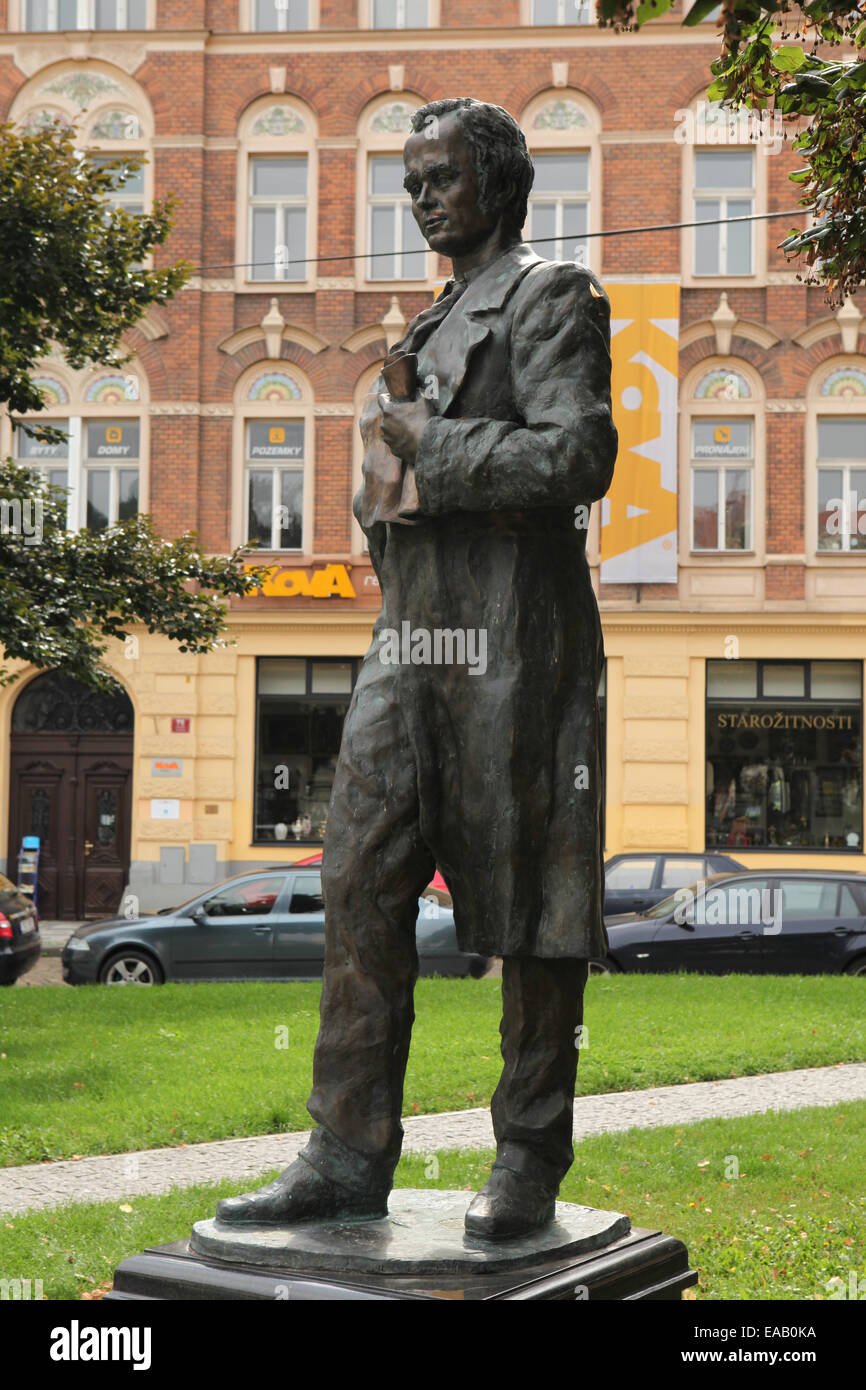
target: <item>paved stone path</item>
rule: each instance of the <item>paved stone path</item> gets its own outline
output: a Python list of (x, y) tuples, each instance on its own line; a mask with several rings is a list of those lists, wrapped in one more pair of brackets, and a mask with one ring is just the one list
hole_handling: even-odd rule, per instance
[[(0, 1169), (0, 1212), (8, 1216), (33, 1208), (45, 1208), (71, 1201), (120, 1200), (144, 1193), (162, 1193), (173, 1187), (220, 1180), (255, 1178), (270, 1168), (286, 1166), (304, 1145), (309, 1134), (300, 1133), (245, 1138), (139, 1152)], [(575, 1103), (574, 1135), (577, 1141), (595, 1134), (694, 1122), (717, 1117), (732, 1117), (866, 1099), (866, 1062), (708, 1082), (685, 1084), (578, 1098)], [(406, 1119), (404, 1150), (415, 1153), (495, 1147), (489, 1110), (480, 1108)]]

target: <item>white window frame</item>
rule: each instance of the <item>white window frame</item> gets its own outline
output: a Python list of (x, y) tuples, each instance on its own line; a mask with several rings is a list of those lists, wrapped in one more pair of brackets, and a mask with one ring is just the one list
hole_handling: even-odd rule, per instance
[[(739, 423), (747, 421), (751, 427), (752, 458), (728, 462), (721, 458), (717, 459), (696, 460), (693, 455), (693, 428), (701, 416), (692, 415), (688, 421), (690, 466), (689, 491), (690, 550), (697, 555), (749, 555), (754, 553), (754, 529), (756, 478), (756, 421), (753, 414), (730, 415), (724, 410), (718, 410), (711, 418)], [(726, 546), (726, 474), (730, 472), (748, 472), (750, 480), (746, 529), (748, 543), (744, 548)], [(696, 546), (694, 531), (695, 507), (695, 477), (698, 472), (715, 472), (717, 476), (717, 544), (713, 546)]]
[[(297, 365), (284, 359), (264, 358), (245, 370), (235, 385), (233, 396), (232, 450), (233, 463), (231, 491), (230, 536), (232, 548), (245, 545), (248, 532), (248, 489), (247, 472), (250, 467), (278, 467), (281, 461), (248, 461), (247, 426), (254, 421), (269, 420), (304, 423), (304, 456), (302, 464), (294, 464), (303, 477), (302, 507), (302, 550), (281, 550), (270, 552), (261, 547), (254, 552), (257, 564), (261, 555), (273, 553), (278, 556), (310, 556), (314, 537), (314, 492), (316, 475), (314, 395), (309, 380)], [(301, 390), (301, 398), (290, 402), (249, 401), (249, 392), (255, 380), (271, 371), (288, 373)]]
[[(585, 263), (595, 274), (600, 274), (604, 239), (592, 233), (601, 232), (602, 170), (600, 135), (601, 123), (600, 114), (592, 101), (575, 88), (551, 88), (537, 95), (520, 113), (519, 123), (526, 133), (531, 156), (547, 154), (588, 155), (587, 234)], [(576, 130), (534, 129), (533, 122), (541, 109), (552, 103), (565, 100), (575, 102), (586, 116), (587, 124)], [(539, 247), (539, 254), (548, 259), (553, 259), (553, 250), (548, 242)], [(523, 236), (530, 242), (528, 216)], [(547, 202), (557, 195), (538, 195)], [(531, 191), (529, 201), (531, 206), (533, 196)], [(568, 194), (570, 199), (578, 195)]]
[[(556, 26), (584, 26), (594, 24), (595, 20), (595, 7), (594, 0), (558, 0), (558, 16), (555, 22)], [(521, 22), (526, 25), (534, 27), (550, 27), (535, 20), (535, 0), (522, 0), (521, 7), (522, 13)], [(576, 18), (569, 17), (569, 11), (574, 11)]]
[[(714, 355), (701, 360), (687, 374), (680, 385), (678, 532), (681, 538), (680, 573), (681, 601), (689, 601), (691, 576), (701, 576), (700, 582), (706, 582), (707, 571), (719, 569), (727, 574), (736, 569), (760, 570), (766, 562), (767, 508), (766, 491), (766, 425), (765, 392), (763, 381), (751, 365), (738, 357)], [(693, 549), (692, 423), (701, 418), (737, 420), (745, 418), (752, 422), (752, 441), (751, 536), (752, 550)], [(728, 399), (696, 399), (693, 393), (707, 374), (714, 371), (735, 372), (747, 380), (750, 396)], [(700, 607), (704, 599), (697, 592), (694, 596)], [(685, 546), (685, 536), (689, 538), (688, 551)]]
[[(768, 150), (749, 139), (749, 122), (739, 121), (728, 140), (715, 143), (702, 137), (701, 122), (696, 118), (707, 106), (705, 91), (685, 108), (691, 113), (692, 125), (686, 128), (686, 137), (682, 142), (681, 221), (685, 224), (680, 233), (680, 259), (683, 288), (716, 285), (726, 288), (765, 286), (767, 282), (768, 264), (766, 224), (759, 221), (751, 222), (751, 252), (752, 268), (750, 274), (695, 274), (695, 251), (698, 229), (689, 225), (697, 220), (695, 207), (698, 196), (751, 200), (753, 216), (767, 212)], [(700, 152), (721, 152), (727, 149), (749, 150), (752, 155), (752, 191), (724, 189), (714, 193), (709, 189), (697, 191), (695, 153)], [(720, 259), (727, 249), (726, 227), (720, 226)], [(720, 216), (727, 216), (726, 206), (720, 210)]]
[[(96, 0), (76, 0), (76, 30), (88, 30), (100, 33), (131, 32), (128, 23), (128, 0), (114, 0), (117, 6), (118, 22), (116, 28), (97, 29), (95, 21), (96, 15)], [(32, 29), (28, 27), (30, 12), (31, 0), (19, 0), (21, 11), (22, 32), (35, 33), (63, 32), (59, 27), (59, 0), (48, 0), (47, 25), (45, 29)], [(147, 0), (145, 16), (145, 28), (150, 29), (152, 25), (151, 3)]]
[(263, 33), (294, 33), (309, 32), (313, 27), (313, 17), (312, 12), (313, 0), (306, 0), (307, 10), (307, 23), (303, 26), (290, 28), (288, 22), (291, 5), (297, 4), (297, 0), (276, 0), (277, 30), (266, 29), (258, 26), (254, 23), (257, 6), (257, 0), (247, 0), (247, 5), (249, 17), (246, 27), (250, 32)]
[[(243, 543), (249, 544), (249, 474), (253, 471), (263, 472), (271, 470), (271, 545), (259, 547), (260, 552), (287, 555), (304, 555), (305, 535), (305, 500), (307, 488), (308, 425), (302, 416), (280, 416), (286, 424), (299, 423), (304, 424), (304, 452), (301, 461), (284, 461), (250, 460), (248, 453), (247, 442), (248, 426), (261, 417), (246, 415), (243, 422), (244, 445), (243, 474), (244, 506)], [(301, 541), (298, 547), (282, 547), (275, 543), (280, 529), (278, 513), (281, 493), (280, 481), (283, 473), (301, 474)], [(272, 408), (271, 416), (265, 418), (277, 418)]]
[[(394, 248), (393, 253), (396, 273), (392, 276), (376, 275), (376, 269), (383, 263), (384, 257), (370, 257), (367, 264), (367, 278), (371, 281), (390, 283), (396, 281), (404, 283), (419, 283), (425, 280), (429, 253), (426, 248), (413, 251), (403, 250), (403, 211), (407, 208), (411, 209), (411, 199), (408, 193), (373, 194), (372, 189), (373, 164), (376, 159), (396, 159), (402, 163), (401, 156), (395, 152), (378, 151), (369, 153), (367, 164), (367, 245), (369, 252), (373, 253), (373, 214), (375, 209), (391, 207), (393, 211)], [(421, 255), (425, 267), (420, 276), (409, 276), (402, 273), (404, 256)]]
[[(827, 377), (837, 370), (852, 367), (862, 372), (865, 364), (861, 355), (842, 354), (824, 360), (812, 373), (807, 389), (807, 414), (804, 447), (804, 458), (813, 462), (805, 467), (805, 539), (807, 574), (807, 596), (812, 596), (811, 590), (816, 578), (812, 567), (841, 567), (848, 573), (859, 564), (866, 565), (866, 550), (838, 549), (819, 549), (818, 516), (818, 473), (820, 467), (845, 469), (846, 461), (820, 463), (818, 455), (818, 421), (824, 419), (860, 417), (866, 434), (866, 401), (862, 398), (844, 398), (821, 396), (820, 389)], [(858, 612), (862, 605), (862, 590), (856, 601)], [(862, 467), (866, 465), (852, 461), (847, 466)], [(848, 499), (846, 494), (843, 501), (847, 512)], [(846, 482), (845, 493), (849, 490)]]
[(67, 510), (66, 523), (67, 529), (77, 529), (72, 527), (74, 480), (78, 477), (80, 450), (80, 421), (69, 414), (69, 403), (57, 407), (50, 415), (46, 413), (39, 416), (26, 415), (20, 418), (27, 423), (44, 423), (59, 429), (63, 428), (67, 435), (67, 455), (65, 459), (33, 459), (19, 456), (16, 446), (17, 430), (9, 420), (10, 443), (7, 451), (17, 465), (26, 468), (47, 482), (49, 472), (66, 468), (66, 502)]
[[(121, 472), (136, 473), (138, 478), (138, 491), (137, 514), (142, 514), (142, 461), (144, 432), (140, 414), (137, 410), (126, 413), (107, 407), (99, 414), (83, 413), (78, 422), (80, 434), (80, 472), (79, 529), (87, 529), (87, 513), (88, 481), (91, 472), (108, 471), (110, 475), (109, 486), (109, 517), (107, 529), (118, 524), (118, 505), (119, 495), (118, 476)], [(87, 453), (87, 427), (92, 424), (115, 422), (123, 424), (139, 423), (139, 454), (135, 461), (126, 461), (90, 459)]]
[[(555, 203), (555, 233), (557, 240), (552, 243), (548, 241), (542, 242), (538, 251), (545, 259), (575, 261), (576, 257), (567, 253), (571, 245), (566, 246), (562, 230), (565, 202), (576, 202), (586, 206), (586, 222), (587, 234), (591, 229), (592, 191), (592, 160), (590, 151), (585, 149), (555, 149), (549, 150), (535, 149), (533, 153), (534, 160), (549, 155), (583, 157), (587, 160), (587, 191), (573, 191), (547, 192), (531, 190), (528, 202), (527, 239), (535, 246), (530, 231), (534, 206), (539, 203)], [(590, 238), (576, 238), (583, 242), (584, 252), (579, 264), (589, 265)]]
[[(406, 0), (396, 0), (396, 29), (406, 29)], [(374, 25), (376, 0), (369, 0), (370, 28), (385, 29), (388, 27)], [(427, 19), (424, 26), (411, 26), (415, 28), (421, 27), (429, 30), (430, 24), (430, 0), (426, 0), (427, 8)]]
[[(250, 282), (257, 285), (278, 282), (297, 285), (305, 283), (309, 275), (310, 169), (310, 157), (302, 152), (273, 153), (257, 152), (250, 154), (248, 159), (247, 210), (247, 272)], [(290, 277), (288, 273), (290, 266), (273, 266), (274, 274), (270, 276), (255, 276), (254, 272), (258, 267), (252, 263), (253, 251), (253, 219), (255, 210), (262, 208), (274, 209), (276, 215), (277, 239), (274, 246), (287, 246), (285, 226), (287, 211), (302, 208), (304, 212), (303, 275)], [(253, 195), (253, 181), (254, 167), (257, 161), (304, 160), (307, 192), (303, 195), (257, 196)]]
[[(728, 206), (730, 202), (749, 202), (749, 215), (756, 213), (756, 150), (741, 151), (751, 155), (752, 181), (750, 188), (734, 190), (722, 187), (697, 189), (696, 179), (692, 185), (693, 211), (692, 221), (697, 221), (698, 203), (714, 201), (719, 203), (719, 218), (729, 217)], [(714, 279), (731, 279), (745, 276), (752, 277), (755, 272), (755, 222), (749, 224), (749, 256), (750, 268), (746, 271), (733, 271), (728, 269), (728, 226), (722, 221), (719, 225), (719, 269), (709, 272), (697, 272), (697, 242), (701, 229), (698, 225), (692, 228), (692, 263), (695, 276), (701, 280)], [(721, 153), (726, 151), (702, 147), (694, 153)]]
[[(358, 12), (359, 28), (363, 30), (372, 30), (379, 33), (396, 32), (396, 30), (389, 30), (374, 25), (374, 0), (359, 0)], [(427, 0), (427, 21), (423, 30), (415, 29), (408, 32), (421, 32), (440, 28), (440, 10), (441, 0)], [(402, 0), (398, 0), (398, 20), (397, 29), (405, 31), (405, 5)], [(403, 24), (399, 23), (401, 10), (403, 15)]]
[[(63, 383), (68, 399), (39, 413), (39, 421), (49, 425), (65, 420), (69, 439), (67, 461), (67, 529), (78, 532), (86, 526), (87, 464), (85, 460), (85, 424), (106, 421), (138, 422), (139, 428), (139, 456), (137, 462), (126, 465), (112, 460), (94, 461), (93, 467), (127, 467), (139, 471), (138, 515), (148, 512), (150, 439), (149, 389), (146, 376), (136, 358), (122, 365), (122, 373), (136, 377), (139, 400), (100, 405), (84, 399), (92, 381), (114, 371), (106, 365), (74, 371), (67, 364), (49, 357), (40, 360), (37, 375), (49, 376)], [(0, 417), (0, 454), (14, 455), (14, 424), (5, 411)], [(21, 460), (22, 464), (42, 469), (52, 466), (51, 461)], [(116, 494), (112, 491), (112, 503), (116, 517)], [(25, 414), (24, 419), (37, 418)]]
[[(317, 244), (318, 167), (316, 118), (311, 109), (294, 96), (277, 93), (258, 99), (242, 115), (238, 129), (238, 140), (236, 198), (234, 292), (260, 294), (270, 288), (284, 293), (307, 292), (315, 289), (319, 267), (314, 258)], [(253, 158), (303, 158), (307, 161), (306, 221), (303, 278), (295, 278), (252, 279), (252, 201), (251, 197)], [(289, 107), (305, 123), (303, 132), (284, 134), (251, 134), (257, 119), (272, 106)], [(284, 200), (285, 205), (300, 205), (300, 197), (295, 195)]]
[[(850, 547), (850, 531), (851, 515), (850, 498), (854, 490), (850, 480), (851, 471), (866, 472), (866, 459), (858, 461), (823, 461), (819, 459), (816, 462), (817, 483), (822, 472), (838, 472), (842, 474), (842, 525), (840, 533), (841, 546), (825, 547), (820, 546), (821, 534), (817, 533), (816, 549), (819, 556), (846, 554), (854, 554), (862, 559), (866, 558), (866, 547)], [(858, 529), (859, 534), (859, 519), (866, 516), (866, 510), (857, 507)], [(817, 512), (814, 524), (817, 532)], [(866, 431), (866, 420), (864, 420), (864, 431)], [(816, 495), (820, 498), (820, 487)], [(822, 416), (816, 422), (820, 425)], [(866, 503), (866, 496), (861, 499)]]

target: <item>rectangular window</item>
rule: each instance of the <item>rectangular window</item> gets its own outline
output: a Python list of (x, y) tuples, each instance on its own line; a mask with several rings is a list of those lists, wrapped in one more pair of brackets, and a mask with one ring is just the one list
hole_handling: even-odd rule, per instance
[(84, 423), (85, 525), (89, 530), (101, 530), (137, 516), (139, 508), (140, 423), (136, 420), (117, 421), (99, 420)]
[(426, 244), (413, 215), (409, 196), (403, 187), (404, 169), (402, 156), (372, 156), (369, 165), (369, 258), (367, 275), (369, 279), (426, 279)]
[(375, 29), (429, 28), (428, 0), (371, 0), (371, 27)]
[(828, 551), (861, 551), (866, 549), (866, 417), (854, 418), (831, 417), (818, 420), (818, 549)]
[(725, 219), (749, 216), (754, 212), (754, 149), (695, 150), (694, 221), (712, 224), (694, 229), (694, 275), (699, 276), (746, 276), (753, 274), (753, 223), (728, 223)]
[[(141, 215), (145, 212), (144, 164), (136, 170), (131, 170), (121, 184), (105, 194), (106, 201), (112, 209), (121, 210), (134, 215)], [(88, 158), (93, 165), (101, 167), (118, 159), (119, 154), (103, 154), (89, 153)]]
[(532, 24), (539, 26), (568, 25), (586, 25), (595, 23), (595, 7), (594, 0), (533, 0), (532, 15)]
[(303, 31), (309, 29), (309, 0), (253, 0), (252, 27), (254, 31), (280, 32)]
[(246, 423), (245, 473), (246, 477), (246, 539), (267, 550), (302, 550), (304, 459), (304, 421), (254, 420)]
[(250, 159), (250, 214), (248, 278), (252, 280), (304, 281), (307, 277), (307, 218), (308, 170), (306, 156), (290, 156), (282, 157), (258, 156)]
[(589, 155), (585, 153), (553, 153), (549, 154), (533, 154), (535, 177), (529, 203), (529, 241), (540, 245), (539, 254), (551, 260), (571, 260), (581, 264), (587, 264), (588, 244), (584, 238), (589, 228)]
[(47, 31), (62, 31), (79, 29), (106, 30), (135, 30), (147, 28), (146, 0), (23, 0), (23, 27), (26, 32)]
[[(707, 762), (707, 846), (736, 852), (740, 849), (822, 849), (862, 852), (862, 662), (720, 661), (707, 662), (706, 758)], [(733, 679), (741, 670), (742, 680)]]
[(324, 836), (329, 801), (342, 735), (342, 729), (360, 663), (358, 659), (261, 658), (258, 662), (256, 713), (256, 774), (253, 839), (255, 843), (320, 843)]
[[(16, 426), (14, 433), (14, 452), (16, 461), (26, 465), (39, 474), (51, 485), (64, 488), (68, 487), (68, 469), (69, 447), (68, 437), (64, 442), (56, 444), (42, 442), (26, 434), (22, 427)], [(56, 429), (68, 430), (68, 419), (51, 419), (46, 422)], [(30, 426), (35, 426), (39, 421), (26, 421)]]
[(691, 455), (692, 509), (692, 550), (750, 551), (752, 547), (752, 512), (754, 459), (753, 422), (748, 419), (717, 419), (693, 418), (692, 423)]

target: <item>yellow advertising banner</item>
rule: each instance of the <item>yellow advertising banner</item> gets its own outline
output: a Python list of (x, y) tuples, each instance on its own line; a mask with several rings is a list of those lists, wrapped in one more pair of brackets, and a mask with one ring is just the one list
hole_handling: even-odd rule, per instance
[(601, 505), (601, 581), (607, 583), (677, 583), (677, 422), (679, 281), (612, 281), (604, 281), (611, 304), (612, 414), (619, 433), (619, 451), (613, 482)]

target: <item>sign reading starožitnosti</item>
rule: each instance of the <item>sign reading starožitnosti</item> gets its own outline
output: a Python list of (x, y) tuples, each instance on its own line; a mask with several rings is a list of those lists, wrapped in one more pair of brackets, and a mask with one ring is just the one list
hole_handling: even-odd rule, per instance
[(626, 282), (613, 279), (604, 283), (611, 302), (612, 413), (619, 434), (619, 453), (613, 483), (601, 506), (601, 581), (607, 583), (677, 583), (677, 425), (679, 281)]

